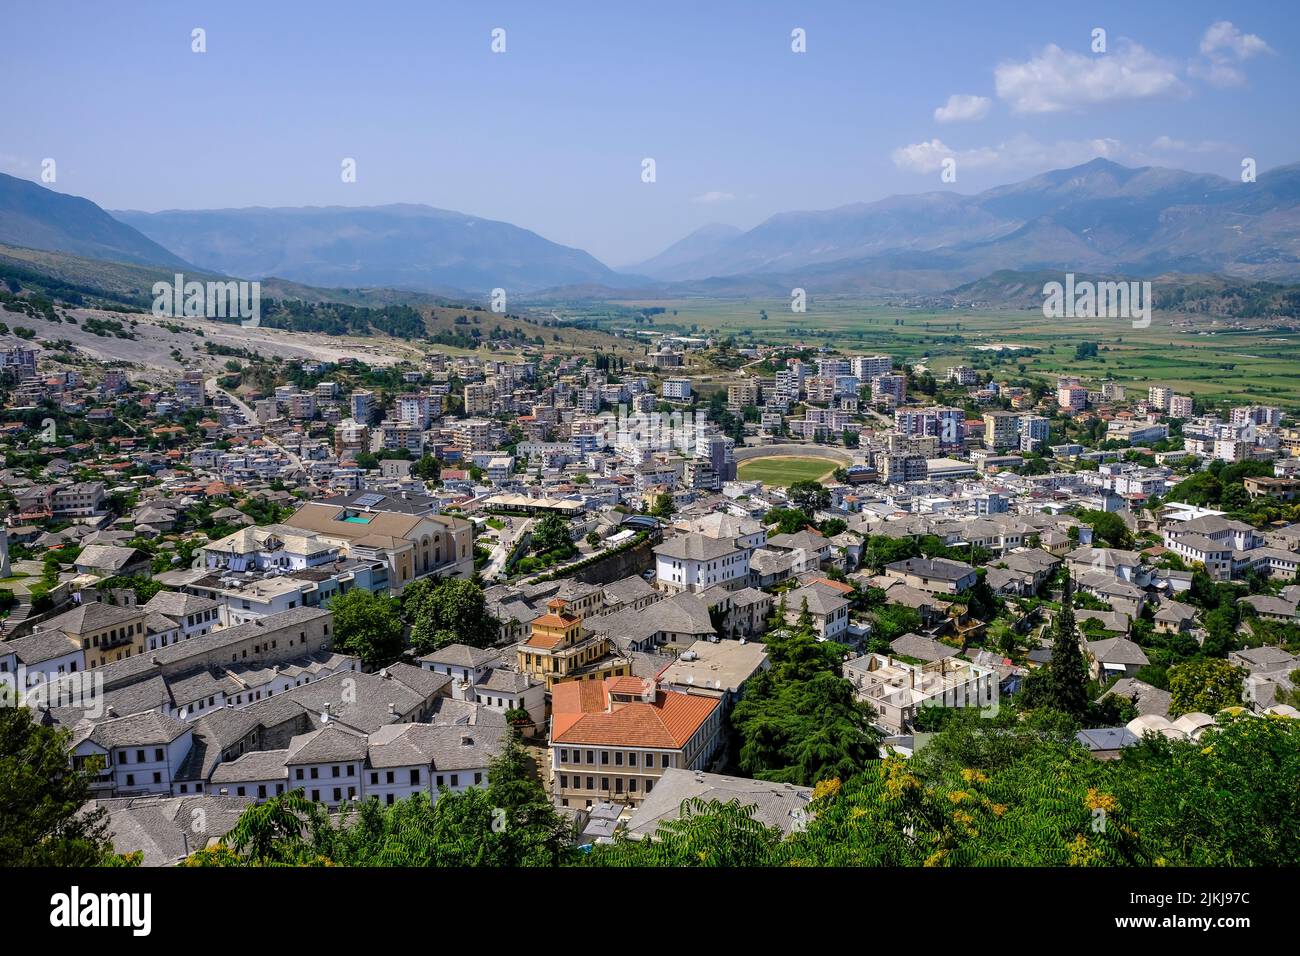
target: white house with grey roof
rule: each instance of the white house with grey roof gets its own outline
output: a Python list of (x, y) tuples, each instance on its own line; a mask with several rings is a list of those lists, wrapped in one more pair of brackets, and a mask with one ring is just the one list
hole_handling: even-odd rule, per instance
[(682, 591), (697, 592), (716, 586), (738, 588), (746, 585), (749, 573), (749, 549), (739, 545), (733, 539), (716, 539), (696, 534), (679, 534), (655, 547), (655, 580), (657, 589), (671, 594)]

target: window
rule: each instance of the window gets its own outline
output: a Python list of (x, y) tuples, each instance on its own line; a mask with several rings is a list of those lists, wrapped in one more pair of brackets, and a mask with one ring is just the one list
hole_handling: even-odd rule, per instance
[(628, 757), (628, 764), (631, 768), (637, 766), (637, 754), (634, 752), (629, 752)]
[(378, 785), (378, 773), (373, 771), (370, 775), (370, 781), (371, 785)]
[(145, 752), (142, 748), (136, 751), (136, 762), (141, 763), (146, 762), (146, 757)]
[(601, 765), (609, 765), (609, 755), (608, 751), (601, 751)]
[(589, 775), (586, 779), (586, 790), (594, 790), (594, 778)]
[(450, 785), (453, 787), (457, 787), (459, 784), (459, 778), (458, 774), (452, 774), (450, 777)]
[(474, 784), (478, 785), (482, 783), (482, 772), (475, 772), (474, 777)]
[(160, 772), (153, 772), (153, 782), (156, 784), (162, 784), (162, 776)]
[(313, 788), (312, 793), (312, 799), (315, 803), (320, 801), (320, 791)]
[(319, 773), (318, 774), (319, 768), (313, 766), (310, 769), (310, 775), (311, 779), (318, 779)]
[(341, 767), (338, 765), (333, 765), (331, 768), (331, 776), (334, 778), (339, 778), (341, 771)]
[(568, 779), (567, 775), (560, 775), (560, 784), (562, 789), (568, 789)]
[(237, 786), (237, 796), (244, 796), (246, 795), (244, 786)]
[(341, 802), (342, 797), (342, 792), (341, 788), (335, 787), (333, 790), (333, 799), (335, 803)]
[(416, 768), (409, 771), (409, 783), (412, 785), (419, 785), (421, 778), (420, 770)]
[(605, 791), (609, 790), (609, 777), (601, 777), (601, 790)]
[(436, 786), (440, 788), (443, 786), (444, 781), (444, 777), (441, 775), (437, 775), (436, 780)]
[(586, 751), (586, 764), (595, 764), (594, 756), (594, 752), (590, 750)]
[(348, 776), (354, 775), (355, 769), (354, 765), (347, 765), (347, 769), (346, 772)]
[(304, 769), (300, 767), (295, 769), (295, 776), (298, 781), (304, 779)]
[(126, 774), (126, 782), (127, 786), (134, 786), (134, 774)]
[(164, 755), (164, 750), (161, 748), (155, 748), (155, 762), (163, 762), (165, 758)]
[(670, 765), (670, 756), (667, 752), (662, 755), (662, 762), (661, 764), (662, 768), (668, 768)]
[(630, 778), (628, 783), (628, 787), (629, 793), (635, 793), (637, 790), (637, 778)]
[(561, 749), (560, 756), (561, 763), (565, 763), (569, 762), (568, 749)]

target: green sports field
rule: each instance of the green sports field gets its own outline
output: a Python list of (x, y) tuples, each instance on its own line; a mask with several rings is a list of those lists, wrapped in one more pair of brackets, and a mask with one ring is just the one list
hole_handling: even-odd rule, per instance
[(737, 467), (738, 477), (744, 480), (759, 480), (768, 485), (786, 487), (800, 480), (817, 480), (831, 473), (836, 466), (834, 461), (824, 458), (772, 456), (745, 460), (740, 462)]

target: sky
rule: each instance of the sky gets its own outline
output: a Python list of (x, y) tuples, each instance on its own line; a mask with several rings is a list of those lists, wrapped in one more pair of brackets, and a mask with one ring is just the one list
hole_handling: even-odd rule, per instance
[[(621, 267), (640, 261), (709, 222), (751, 228), (774, 214), (940, 189), (969, 193), (1101, 156), (1129, 165), (1161, 165), (1237, 177), (1246, 157), (1262, 171), (1299, 160), (1300, 23), (1288, 2), (1254, 2), (926, 3), (830, 2), (426, 2), (82, 2), (6, 0), (0, 44), (0, 171), (40, 182), (45, 159), (55, 160), (53, 188), (117, 210), (420, 203), (517, 224)], [(343, 181), (346, 159), (355, 160), (355, 181)], [(493, 52), (494, 30), (503, 30), (504, 52)], [(205, 52), (195, 52), (194, 30), (203, 30)], [(645, 181), (645, 159), (653, 159), (654, 181)], [(956, 180), (942, 179), (948, 158)]]

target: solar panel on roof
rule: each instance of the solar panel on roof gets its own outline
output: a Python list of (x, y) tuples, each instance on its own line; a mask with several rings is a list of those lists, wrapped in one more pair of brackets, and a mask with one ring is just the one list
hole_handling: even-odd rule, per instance
[(382, 494), (372, 493), (368, 493), (358, 498), (354, 503), (355, 505), (368, 508), (376, 505), (383, 501), (386, 496)]

